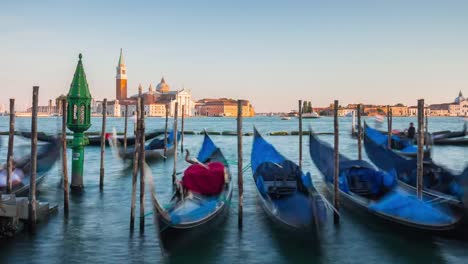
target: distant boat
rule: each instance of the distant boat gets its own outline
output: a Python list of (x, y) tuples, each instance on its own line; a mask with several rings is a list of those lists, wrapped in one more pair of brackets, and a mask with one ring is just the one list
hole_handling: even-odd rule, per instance
[[(155, 161), (160, 160), (165, 158), (164, 153), (164, 133), (159, 135), (150, 141), (145, 147), (145, 160)], [(174, 142), (175, 135), (174, 131), (168, 131), (167, 143), (166, 150), (166, 156), (173, 156), (176, 149), (174, 145), (175, 141)], [(132, 160), (134, 156), (134, 147), (128, 148), (125, 153), (120, 147), (119, 154), (123, 159), (128, 159)], [(179, 141), (181, 133), (178, 130), (177, 135), (178, 143)], [(113, 144), (116, 146), (119, 138), (114, 140)], [(119, 142), (118, 146), (121, 146), (121, 142)]]
[(302, 116), (303, 119), (313, 119), (320, 118), (320, 116), (317, 112), (314, 112), (310, 113), (304, 113)]
[[(392, 134), (391, 137), (391, 150), (396, 153), (402, 156), (411, 157), (417, 157), (417, 147), (409, 139), (400, 137), (400, 136)], [(386, 146), (388, 143), (388, 135), (380, 131), (375, 129), (368, 126), (366, 122), (364, 122), (364, 131), (367, 137), (371, 139), (378, 144)], [(425, 148), (424, 153), (425, 157), (430, 157), (431, 153), (429, 148)]]
[(281, 120), (289, 120), (292, 118), (288, 116), (281, 116), (281, 118), (280, 116)]

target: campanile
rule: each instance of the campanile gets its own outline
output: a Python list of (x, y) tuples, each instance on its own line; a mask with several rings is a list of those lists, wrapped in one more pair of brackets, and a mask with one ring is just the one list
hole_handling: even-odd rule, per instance
[(122, 49), (120, 51), (120, 55), (118, 65), (116, 68), (116, 100), (122, 101), (126, 99), (127, 99), (127, 79), (125, 62), (124, 61)]

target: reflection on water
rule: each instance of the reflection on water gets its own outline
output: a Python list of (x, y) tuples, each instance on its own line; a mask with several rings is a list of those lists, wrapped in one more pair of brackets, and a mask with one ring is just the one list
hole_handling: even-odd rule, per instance
[[(150, 213), (146, 217), (144, 235), (138, 232), (139, 218), (132, 236), (129, 227), (131, 191), (131, 163), (121, 163), (107, 148), (105, 159), (105, 184), (103, 193), (99, 193), (99, 148), (89, 147), (85, 151), (85, 192), (81, 195), (71, 194), (70, 199), (70, 214), (67, 221), (63, 215), (63, 193), (61, 189), (60, 166), (52, 169), (44, 182), (39, 188), (38, 198), (59, 205), (59, 212), (51, 217), (48, 222), (40, 224), (36, 236), (23, 233), (10, 240), (0, 242), (0, 263), (98, 263), (185, 263), (189, 262), (204, 263), (418, 263), (459, 263), (468, 261), (467, 243), (427, 237), (421, 237), (395, 230), (343, 209), (340, 228), (333, 226), (331, 214), (318, 240), (299, 240), (273, 226), (258, 203), (250, 169), (244, 175), (244, 227), (240, 233), (237, 226), (237, 187), (235, 188), (229, 215), (224, 224), (180, 252), (168, 255), (162, 253), (157, 234), (158, 230)], [(168, 202), (172, 191), (171, 180), (173, 161), (169, 160), (150, 165), (157, 194), (163, 204)], [(436, 146), (433, 153), (435, 161), (459, 172), (468, 164), (467, 148)], [(251, 131), (254, 123), (261, 133), (297, 130), (297, 120), (282, 121), (274, 117), (258, 117), (244, 120), (245, 131)], [(236, 120), (228, 118), (192, 118), (185, 121), (186, 130), (200, 131), (204, 128), (215, 131), (235, 131)], [(280, 152), (294, 161), (298, 159), (298, 138), (294, 136), (266, 136), (267, 140), (276, 146)], [(340, 151), (352, 158), (357, 158), (356, 143), (349, 135), (351, 128), (351, 118), (341, 118), (340, 123)], [(212, 136), (213, 139), (222, 150), (228, 160), (237, 161), (236, 136)], [(464, 121), (457, 118), (429, 118), (430, 131), (445, 130), (461, 130)], [(312, 173), (314, 185), (323, 193), (322, 177), (311, 161), (307, 150), (308, 140), (304, 140), (303, 168)], [(331, 132), (333, 121), (330, 117), (304, 121), (304, 128), (312, 127), (317, 132)], [(60, 126), (59, 118), (39, 118), (39, 131), (58, 131)], [(186, 135), (184, 141), (185, 145), (192, 153), (196, 153), (202, 142), (203, 137)], [(28, 154), (29, 140), (16, 138), (15, 157)], [(244, 165), (249, 165), (252, 137), (244, 137)], [(146, 123), (148, 130), (163, 128), (164, 118), (149, 118)], [(114, 126), (119, 131), (123, 131), (123, 118), (109, 118), (107, 126), (110, 132)], [(404, 129), (413, 118), (394, 118), (393, 128)], [(19, 117), (16, 122), (18, 128), (28, 130), (30, 126), (29, 119)], [(5, 162), (7, 136), (0, 136), (3, 146), (0, 150), (0, 162)], [(101, 122), (100, 118), (93, 118), (90, 131), (99, 131)], [(0, 117), (0, 131), (8, 131), (8, 118)], [(148, 214), (152, 208), (148, 193), (145, 209)], [(186, 164), (179, 159), (178, 170), (182, 171)], [(324, 135), (322, 139), (332, 142), (334, 136)], [(231, 166), (232, 173), (236, 176), (236, 166)], [(133, 123), (129, 123), (129, 131), (133, 131)], [(139, 208), (137, 203), (136, 211), (138, 216)]]

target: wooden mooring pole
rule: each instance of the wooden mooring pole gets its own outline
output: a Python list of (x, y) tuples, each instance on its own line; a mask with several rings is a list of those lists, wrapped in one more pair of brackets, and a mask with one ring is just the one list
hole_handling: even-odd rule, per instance
[(357, 134), (355, 130), (356, 124), (356, 116), (355, 112), (352, 112), (352, 127), (351, 131), (352, 129), (351, 134), (353, 136), (357, 136)]
[(67, 137), (66, 133), (67, 117), (67, 100), (62, 98), (62, 133), (61, 137), (62, 141), (62, 166), (63, 180), (64, 202), (64, 216), (67, 217), (69, 212), (69, 192), (68, 179), (67, 156)]
[(125, 118), (124, 131), (124, 153), (128, 152), (127, 151), (127, 138), (128, 122), (128, 105), (125, 105), (125, 115), (124, 120)]
[(164, 160), (168, 159), (167, 158), (167, 143), (168, 125), (169, 107), (170, 106), (166, 104), (165, 110), (165, 122), (164, 139)]
[(242, 125), (242, 100), (238, 100), (237, 124), (237, 138), (238, 166), (237, 171), (238, 169), (238, 197), (239, 201), (238, 206), (238, 227), (241, 229), (243, 225), (243, 158), (242, 149), (243, 145), (242, 140), (243, 140)]
[(388, 104), (387, 107), (387, 127), (388, 131), (387, 140), (387, 145), (388, 149), (391, 149), (393, 147), (391, 146), (392, 140), (392, 110), (390, 106)]
[(7, 176), (6, 183), (7, 187), (6, 190), (8, 194), (10, 194), (12, 190), (12, 185), (11, 178), (13, 171), (12, 172), (13, 164), (13, 153), (14, 145), (15, 123), (15, 99), (11, 98), (10, 101), (10, 115), (9, 136), (8, 144), (7, 161)]
[(33, 100), (32, 110), (31, 133), (31, 174), (30, 178), (29, 201), (29, 212), (28, 216), (29, 224), (29, 229), (31, 232), (35, 232), (36, 226), (36, 186), (37, 164), (37, 124), (38, 104), (38, 100), (39, 86), (33, 86), (33, 95), (32, 102)]
[(417, 164), (417, 195), (419, 199), (422, 199), (423, 183), (423, 171), (424, 149), (424, 99), (419, 99), (418, 102), (418, 141)]
[(145, 154), (145, 106), (144, 99), (142, 96), (141, 100), (140, 121), (140, 158), (139, 156), (140, 162), (139, 161), (140, 167), (140, 233), (143, 233), (145, 228), (145, 171), (145, 167), (146, 163)]
[[(182, 105), (182, 109), (180, 110), (182, 110), (181, 119), (181, 153), (183, 153), (184, 136), (184, 125), (185, 109), (185, 105)], [(177, 136), (177, 132), (175, 135)]]
[(173, 186), (175, 186), (176, 180), (176, 175), (177, 169), (176, 171), (177, 165), (177, 152), (178, 148), (177, 141), (177, 132), (178, 114), (178, 102), (175, 102), (174, 117), (174, 123), (173, 132), (175, 136), (174, 137), (174, 162), (172, 180)]
[(106, 126), (107, 106), (107, 99), (104, 99), (102, 105), (102, 121), (101, 142), (100, 163), (100, 183), (99, 187), (101, 192), (103, 190), (104, 182), (104, 159), (106, 143)]
[(338, 111), (339, 103), (338, 105), (338, 100), (335, 100), (334, 103), (334, 206), (336, 210), (335, 212), (334, 210), (334, 222), (335, 224), (339, 224), (339, 213), (338, 215), (339, 209), (339, 142)]
[(299, 121), (299, 143), (299, 167), (302, 171), (302, 142), (303, 138), (302, 123), (302, 110), (303, 112), (302, 105), (302, 100), (299, 100), (298, 103)]
[(135, 133), (134, 155), (133, 160), (132, 183), (132, 190), (131, 207), (130, 224), (130, 228), (132, 232), (134, 230), (135, 214), (136, 200), (137, 178), (138, 174), (139, 154), (140, 149), (139, 146), (140, 142), (139, 137), (139, 127), (140, 113), (141, 97), (138, 97), (137, 99), (135, 115), (136, 116)]
[(357, 114), (358, 130), (357, 134), (358, 140), (358, 159), (361, 160), (362, 160), (362, 133), (361, 116), (361, 104), (358, 104), (357, 107)]
[(425, 146), (427, 150), (429, 148), (429, 144), (431, 144), (430, 139), (431, 141), (430, 135), (428, 129), (428, 117), (425, 113), (424, 117), (425, 116), (424, 122), (425, 138)]

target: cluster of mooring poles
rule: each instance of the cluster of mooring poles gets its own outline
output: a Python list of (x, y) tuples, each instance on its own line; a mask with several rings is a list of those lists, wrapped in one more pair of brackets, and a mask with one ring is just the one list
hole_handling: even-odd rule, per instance
[[(37, 163), (37, 126), (38, 104), (39, 86), (33, 86), (32, 102), (33, 102), (32, 108), (31, 131), (31, 138), (30, 161), (31, 166), (30, 185), (28, 199), (28, 227), (30, 232), (34, 233), (36, 229), (37, 214), (36, 189)], [(7, 158), (6, 193), (11, 195), (12, 190), (13, 160), (14, 139), (15, 131), (15, 99), (10, 99), (10, 117), (9, 136)]]

